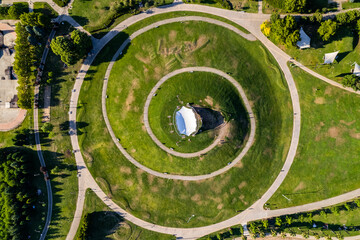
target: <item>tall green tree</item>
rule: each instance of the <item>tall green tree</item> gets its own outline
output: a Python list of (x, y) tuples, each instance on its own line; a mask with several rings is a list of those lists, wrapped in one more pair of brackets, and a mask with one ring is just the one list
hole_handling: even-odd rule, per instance
[(294, 45), (299, 41), (300, 37), (299, 30), (296, 22), (294, 17), (289, 15), (284, 18), (283, 19), (279, 18), (273, 22), (272, 21), (271, 28), (270, 37), (280, 44), (285, 44), (286, 46), (290, 46)]
[(284, 7), (287, 12), (303, 12), (305, 10), (306, 4), (306, 0), (285, 0), (284, 3)]
[(318, 32), (323, 41), (328, 41), (334, 34), (335, 36), (336, 31), (338, 28), (338, 23), (335, 21), (329, 19), (321, 23), (320, 28), (319, 26)]

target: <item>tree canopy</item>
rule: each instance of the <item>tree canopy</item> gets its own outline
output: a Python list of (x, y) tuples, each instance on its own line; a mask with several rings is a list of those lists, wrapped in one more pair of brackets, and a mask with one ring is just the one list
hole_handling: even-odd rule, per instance
[(328, 41), (334, 34), (335, 36), (336, 31), (338, 27), (338, 23), (334, 21), (329, 19), (321, 23), (321, 24), (318, 30), (319, 35), (321, 36), (323, 41)]
[(282, 19), (276, 17), (272, 17), (271, 28), (270, 33), (270, 37), (280, 44), (285, 44), (286, 46), (290, 46), (294, 45), (299, 41), (300, 37), (300, 35), (298, 27), (294, 17), (289, 15)]
[(76, 63), (80, 59), (86, 55), (88, 51), (92, 48), (92, 44), (91, 39), (87, 34), (82, 32), (78, 30), (73, 30), (70, 35), (70, 38), (66, 36), (59, 36), (52, 40), (50, 45), (52, 50), (55, 54), (60, 56), (61, 60), (68, 65), (72, 65)]
[(306, 0), (285, 0), (284, 3), (284, 9), (288, 12), (303, 12), (305, 10), (306, 4)]

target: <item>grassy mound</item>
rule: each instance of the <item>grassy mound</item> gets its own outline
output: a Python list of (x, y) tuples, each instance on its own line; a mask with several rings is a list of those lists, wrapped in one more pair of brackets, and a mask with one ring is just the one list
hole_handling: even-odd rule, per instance
[[(119, 78), (124, 74), (131, 74), (132, 70), (139, 74), (140, 88), (134, 88), (134, 91), (145, 88), (147, 95), (159, 77), (178, 68), (191, 65), (208, 66), (227, 72), (231, 72), (233, 77), (239, 80), (253, 106), (257, 121), (256, 141), (241, 163), (224, 174), (207, 180), (196, 182), (174, 181), (155, 177), (137, 168), (123, 157), (112, 141), (102, 120), (101, 101), (101, 90), (105, 71), (114, 53), (125, 39), (141, 26), (145, 26), (158, 18), (150, 18), (132, 26), (112, 40), (98, 56), (90, 69), (81, 89), (77, 120), (84, 123), (79, 136), (80, 146), (90, 171), (94, 177), (100, 177), (106, 181), (111, 189), (105, 192), (124, 209), (145, 220), (164, 225), (180, 227), (202, 226), (227, 219), (248, 207), (265, 192), (278, 174), (287, 154), (291, 136), (292, 122), (291, 102), (286, 83), (275, 61), (259, 42), (249, 42), (229, 30), (209, 24), (195, 22), (162, 26), (134, 39), (121, 60), (115, 63), (110, 82), (127, 81), (127, 78)], [(184, 62), (177, 60), (166, 69), (159, 55), (151, 61), (161, 67), (160, 71), (151, 67), (145, 73), (144, 63), (137, 59), (136, 66), (130, 60), (133, 56), (148, 57), (146, 54), (152, 55), (159, 46), (155, 43), (160, 39), (169, 36), (172, 30), (177, 31), (178, 40), (166, 44), (178, 44), (183, 42), (180, 38), (190, 38), (194, 43), (201, 34), (210, 40), (206, 47), (183, 58)], [(129, 130), (136, 129), (132, 124), (137, 124), (141, 130), (140, 115), (135, 111), (137, 106), (140, 110), (143, 106), (132, 105), (127, 115), (139, 116), (127, 126)], [(179, 169), (188, 174), (198, 169), (190, 161), (181, 159), (182, 163)], [(119, 102), (125, 102), (131, 86), (125, 85), (122, 94), (117, 93)], [(161, 160), (153, 166), (165, 168), (175, 163), (175, 158), (165, 163)], [(109, 91), (119, 91), (119, 88), (109, 87)], [(128, 133), (121, 136), (132, 140)], [(196, 216), (188, 222), (189, 217), (194, 214)], [(114, 109), (118, 114), (123, 109)], [(147, 50), (150, 46), (151, 51), (142, 50), (142, 46)], [(198, 35), (184, 34), (185, 31)], [(112, 112), (108, 115), (117, 118)], [(134, 96), (143, 98), (134, 92)], [(118, 127), (119, 132), (125, 130)]]

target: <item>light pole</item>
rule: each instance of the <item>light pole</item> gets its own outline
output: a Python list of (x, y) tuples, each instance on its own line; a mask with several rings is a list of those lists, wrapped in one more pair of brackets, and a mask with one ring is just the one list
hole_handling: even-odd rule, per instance
[(195, 215), (191, 215), (191, 217), (187, 220), (187, 224), (191, 219), (191, 218), (195, 217)]

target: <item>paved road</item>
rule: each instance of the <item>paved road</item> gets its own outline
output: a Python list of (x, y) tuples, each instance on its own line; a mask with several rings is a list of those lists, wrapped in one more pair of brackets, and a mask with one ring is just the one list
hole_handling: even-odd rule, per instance
[[(41, 240), (45, 239), (50, 223), (52, 214), (52, 210), (53, 202), (51, 185), (50, 180), (47, 180), (46, 183), (48, 199), (48, 209), (44, 228), (43, 229), (40, 239)], [(39, 129), (38, 122), (39, 122), (38, 115), (38, 109), (34, 104), (34, 125), (35, 139), (37, 152), (40, 162), (41, 166), (46, 166), (42, 153), (41, 149), (41, 145), (39, 133)], [(41, 63), (40, 66), (45, 64), (48, 52), (49, 52), (49, 48), (45, 48), (41, 59)], [(38, 100), (39, 90), (40, 85), (37, 85), (34, 92), (35, 96), (35, 100)], [(49, 36), (50, 41), (55, 35), (55, 32), (56, 31), (52, 30)]]

